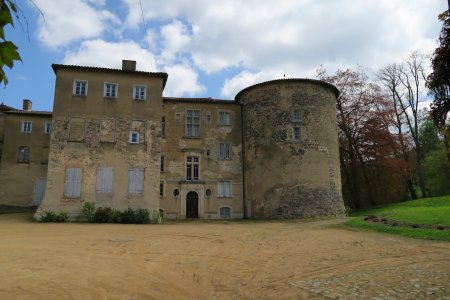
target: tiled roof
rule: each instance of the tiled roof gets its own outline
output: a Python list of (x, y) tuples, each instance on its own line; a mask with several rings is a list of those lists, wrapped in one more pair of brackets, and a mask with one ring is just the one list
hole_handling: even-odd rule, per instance
[(154, 72), (136, 71), (117, 69), (100, 67), (84, 66), (70, 65), (56, 64), (52, 64), (52, 68), (56, 74), (58, 69), (80, 70), (97, 71), (105, 72), (122, 73), (134, 74), (136, 73), (146, 75), (161, 77), (163, 78), (163, 89), (165, 86), (167, 81), (168, 75), (167, 73), (161, 72)]
[(9, 106), (2, 103), (0, 105), (0, 111), (4, 111), (4, 112), (8, 111), (17, 110), (14, 108)]
[(321, 85), (330, 89), (335, 93), (336, 97), (338, 97), (340, 92), (339, 91), (335, 86), (331, 84), (324, 81), (312, 79), (302, 78), (285, 78), (281, 79), (277, 79), (259, 83), (248, 87), (240, 91), (235, 97), (235, 101), (238, 101), (240, 96), (245, 92), (256, 87), (258, 87), (278, 82), (297, 82), (312, 83), (316, 84)]
[(22, 110), (10, 110), (12, 111), (7, 111), (4, 113), (10, 114), (27, 115), (33, 115), (50, 116), (50, 117), (52, 116), (52, 112), (46, 111), (38, 111), (34, 110), (30, 111)]
[(163, 97), (163, 102), (170, 102), (177, 103), (175, 102), (195, 103), (200, 103), (219, 104), (217, 103), (224, 104), (235, 104), (237, 103), (233, 100), (218, 99), (210, 98), (192, 98), (172, 97)]

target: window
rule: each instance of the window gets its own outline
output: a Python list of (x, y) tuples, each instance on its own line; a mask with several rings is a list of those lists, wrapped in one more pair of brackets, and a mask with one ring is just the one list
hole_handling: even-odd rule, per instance
[(219, 150), (219, 158), (223, 160), (227, 160), (231, 159), (232, 148), (230, 143), (220, 143)]
[(292, 121), (295, 122), (300, 122), (301, 120), (301, 116), (300, 111), (296, 110), (294, 110), (292, 114)]
[(179, 193), (179, 190), (178, 189), (174, 189), (172, 195), (173, 193), (173, 195), (175, 198), (178, 197)]
[(21, 132), (26, 133), (31, 133), (32, 131), (32, 122), (30, 121), (22, 121)]
[(206, 115), (206, 122), (207, 124), (211, 124), (211, 112), (207, 112)]
[(52, 123), (50, 122), (45, 122), (44, 127), (44, 133), (47, 134), (51, 134), (52, 130)]
[(144, 190), (144, 169), (142, 168), (134, 168), (128, 170), (128, 188), (127, 190), (129, 194), (136, 195), (142, 194)]
[(160, 196), (164, 196), (164, 181), (160, 181), (159, 190), (159, 192)]
[(293, 139), (296, 141), (300, 141), (300, 129), (301, 128), (295, 127), (293, 129)]
[(66, 176), (65, 181), (64, 196), (67, 198), (79, 198), (81, 193), (81, 168), (69, 168), (67, 169), (66, 170)]
[(130, 136), (129, 143), (132, 144), (138, 144), (139, 142), (139, 132), (135, 131), (130, 131)]
[(19, 151), (18, 162), (21, 163), (29, 163), (29, 147), (23, 146), (21, 147), (19, 147)]
[(117, 97), (117, 93), (118, 85), (114, 83), (104, 83), (104, 97), (109, 98), (115, 98)]
[(75, 95), (82, 96), (86, 96), (87, 94), (88, 86), (88, 82), (85, 80), (75, 80), (73, 86), (73, 94)]
[(133, 95), (133, 99), (136, 100), (145, 100), (146, 98), (146, 86), (142, 85), (135, 85), (134, 88)]
[(230, 218), (231, 216), (231, 208), (229, 207), (224, 206), (219, 208), (219, 212), (220, 218)]
[(99, 193), (112, 193), (113, 191), (113, 168), (109, 167), (99, 167), (97, 168), (96, 187), (96, 192)]
[(161, 155), (160, 164), (160, 171), (163, 172), (165, 171), (165, 156), (163, 155)]
[(197, 156), (187, 156), (186, 159), (186, 180), (189, 181), (198, 181), (199, 179), (199, 157)]
[(226, 112), (222, 111), (220, 112), (219, 113), (219, 125), (231, 125), (231, 116), (229, 112)]
[(219, 181), (218, 186), (218, 197), (232, 197), (232, 186), (231, 181)]
[(161, 137), (164, 138), (165, 138), (166, 134), (166, 117), (164, 116), (162, 116), (161, 123)]
[(187, 137), (199, 137), (200, 135), (200, 111), (198, 110), (187, 110), (186, 113), (186, 132), (185, 132)]
[(209, 197), (213, 194), (212, 193), (211, 189), (207, 188), (209, 189), (206, 189), (205, 193), (206, 197), (210, 198)]

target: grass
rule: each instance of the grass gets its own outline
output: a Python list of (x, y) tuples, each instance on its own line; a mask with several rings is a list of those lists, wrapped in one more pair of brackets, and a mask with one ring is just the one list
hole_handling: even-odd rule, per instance
[(390, 219), (413, 224), (422, 224), (450, 226), (450, 195), (448, 196), (423, 199), (387, 205), (370, 209), (353, 212), (349, 215), (356, 218), (345, 223), (349, 227), (366, 229), (374, 231), (400, 235), (409, 237), (435, 240), (450, 241), (450, 230), (415, 229), (408, 227), (393, 227), (380, 224), (368, 223), (363, 220), (364, 216), (372, 215), (381, 216)]

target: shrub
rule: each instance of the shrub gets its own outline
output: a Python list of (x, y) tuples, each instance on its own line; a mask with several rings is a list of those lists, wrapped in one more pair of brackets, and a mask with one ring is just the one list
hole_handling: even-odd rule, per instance
[(140, 209), (142, 208), (135, 210), (135, 222), (133, 223), (140, 224), (146, 224), (150, 223), (150, 214), (148, 210), (146, 209)]
[(95, 204), (91, 202), (85, 202), (83, 206), (82, 211), (81, 217), (83, 221), (90, 222), (94, 222)]
[(130, 207), (128, 207), (125, 211), (121, 212), (121, 223), (127, 224), (131, 224), (135, 223), (136, 216), (135, 215), (135, 211)]
[(121, 223), (122, 219), (122, 213), (118, 210), (113, 209), (112, 211), (111, 218), (111, 222), (114, 223)]
[(65, 222), (68, 220), (68, 216), (65, 212), (57, 213), (51, 211), (47, 211), (40, 214), (40, 218), (39, 221), (44, 222)]
[(113, 211), (111, 208), (107, 207), (104, 208), (100, 207), (98, 207), (93, 216), (93, 222), (100, 223), (109, 223), (113, 222)]
[(156, 224), (160, 224), (162, 220), (162, 218), (160, 212), (157, 210), (155, 210), (152, 215), (152, 223)]

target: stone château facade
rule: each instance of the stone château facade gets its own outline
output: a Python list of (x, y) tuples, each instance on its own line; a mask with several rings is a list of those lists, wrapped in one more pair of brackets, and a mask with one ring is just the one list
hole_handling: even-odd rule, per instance
[[(168, 74), (136, 71), (136, 61), (123, 61), (122, 69), (60, 65), (52, 65), (56, 78), (54, 108), (52, 113), (27, 110), (5, 112), (3, 153), (0, 168), (0, 204), (23, 206), (39, 205), (36, 216), (45, 211), (66, 212), (73, 218), (80, 213), (84, 202), (93, 202), (98, 207), (109, 207), (122, 210), (128, 207), (158, 210), (167, 218), (305, 217), (343, 214), (335, 108), (335, 102), (339, 92), (334, 86), (321, 81), (305, 79), (280, 79), (253, 85), (239, 92), (234, 101), (205, 98), (178, 98), (162, 96)], [(22, 158), (27, 150), (27, 160)]]

